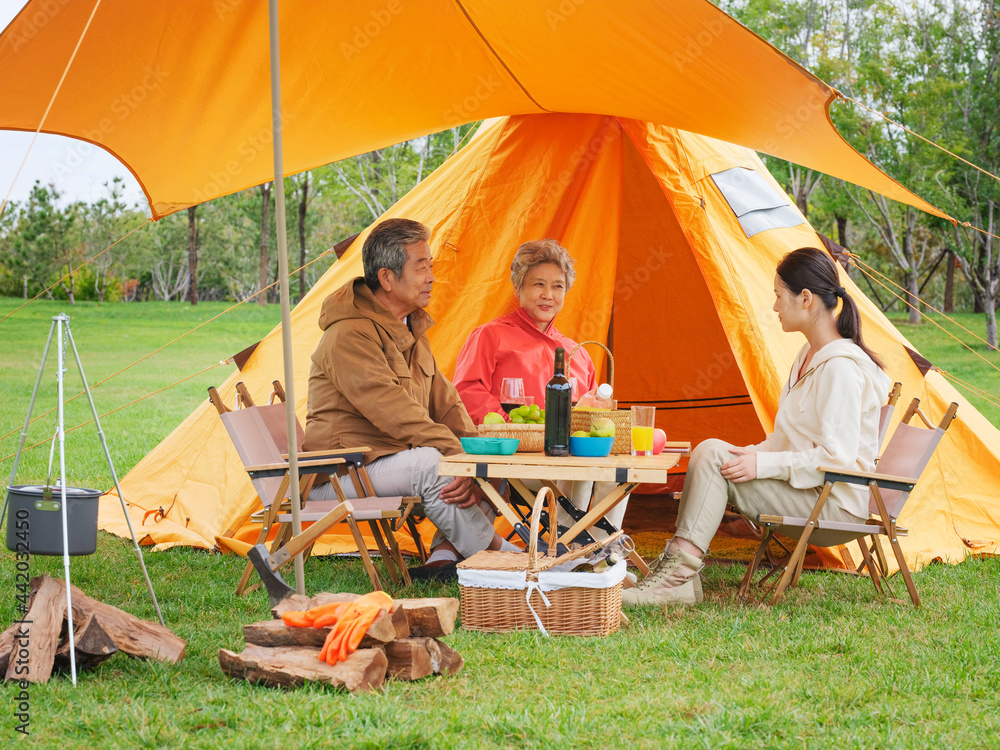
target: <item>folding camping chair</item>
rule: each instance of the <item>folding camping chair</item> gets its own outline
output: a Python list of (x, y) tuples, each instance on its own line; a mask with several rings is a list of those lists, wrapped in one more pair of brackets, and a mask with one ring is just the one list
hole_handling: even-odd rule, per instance
[[(877, 472), (860, 472), (820, 467), (824, 474), (823, 488), (809, 518), (800, 518), (763, 514), (758, 515), (758, 524), (765, 528), (764, 535), (739, 589), (740, 599), (747, 600), (752, 586), (761, 587), (781, 571), (781, 577), (763, 592), (762, 601), (771, 596), (771, 605), (780, 602), (787, 587), (798, 582), (809, 543), (824, 547), (841, 545), (856, 539), (860, 542), (872, 541), (871, 550), (866, 543), (861, 543), (862, 557), (876, 590), (894, 598), (888, 582), (888, 569), (880, 538), (887, 536), (913, 605), (918, 608), (920, 601), (898, 539), (908, 531), (896, 524), (906, 501), (956, 413), (958, 404), (952, 403), (939, 424), (935, 427), (919, 408), (919, 399), (914, 398), (880, 458)], [(825, 521), (818, 519), (835, 483), (867, 485), (870, 491), (869, 520), (863, 523)], [(800, 534), (795, 548), (782, 562), (754, 584), (754, 575), (776, 531), (789, 536)], [(918, 415), (926, 428), (908, 424), (914, 415)]]
[[(356, 521), (368, 521), (388, 573), (394, 583), (408, 585), (410, 580), (391, 526), (390, 520), (408, 521), (418, 498), (396, 497), (377, 497), (363, 468), (363, 455), (370, 449), (358, 447), (344, 450), (301, 452), (301, 446), (304, 434), (296, 419), (301, 501), (300, 519), (312, 526), (297, 537), (292, 535), (290, 506), (288, 496), (289, 483), (286, 422), (283, 387), (276, 381), (269, 405), (256, 406), (243, 383), (237, 384), (237, 408), (232, 410), (226, 406), (215, 388), (208, 388), (210, 399), (215, 406), (253, 483), (263, 507), (250, 518), (263, 523), (256, 544), (264, 544), (274, 524), (279, 524), (270, 550), (271, 558), (283, 564), (301, 551), (308, 557), (315, 540), (337, 523), (347, 523), (373, 587), (381, 590), (382, 585)], [(333, 500), (317, 501), (308, 499), (318, 474), (330, 474), (337, 497)], [(348, 502), (338, 479), (338, 473), (351, 476), (359, 497)], [(249, 562), (237, 586), (237, 596), (244, 593), (253, 571), (253, 564)]]
[[(879, 419), (878, 446), (881, 452), (894, 413), (896, 404), (901, 394), (902, 382), (896, 381), (892, 387), (886, 403), (880, 408)], [(764, 554), (772, 566), (779, 565), (779, 558), (776, 557), (772, 548), (768, 547)], [(776, 537), (771, 540), (777, 547), (784, 551), (786, 556), (791, 554), (791, 550)], [(756, 533), (758, 538), (762, 538), (763, 533), (751, 520), (744, 517), (746, 521)], [(835, 545), (842, 548), (840, 552), (850, 558), (845, 545)], [(863, 559), (856, 571), (860, 573), (866, 567)], [(863, 546), (866, 542), (859, 537), (858, 543)], [(877, 463), (880, 458), (875, 458)]]

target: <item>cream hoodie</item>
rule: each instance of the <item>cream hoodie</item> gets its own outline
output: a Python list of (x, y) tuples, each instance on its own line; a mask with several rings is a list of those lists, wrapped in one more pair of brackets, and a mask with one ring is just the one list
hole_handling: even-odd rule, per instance
[[(796, 376), (808, 351), (808, 343), (801, 349), (793, 363), (789, 380), (780, 397), (774, 432), (757, 446), (757, 477), (788, 481), (791, 486), (802, 489), (823, 486), (823, 473), (817, 470), (820, 466), (872, 472), (879, 449), (878, 436), (880, 407), (884, 404), (892, 382), (858, 346), (848, 339), (838, 339), (826, 345), (815, 354), (808, 370), (796, 381)], [(868, 489), (854, 485), (836, 484), (829, 499), (858, 518), (868, 518)]]

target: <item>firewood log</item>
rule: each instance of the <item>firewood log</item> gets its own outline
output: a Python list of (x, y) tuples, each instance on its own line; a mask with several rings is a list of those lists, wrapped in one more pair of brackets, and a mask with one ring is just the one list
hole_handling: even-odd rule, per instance
[(240, 654), (220, 648), (219, 659), (222, 671), (231, 677), (278, 687), (288, 687), (300, 685), (307, 681), (323, 682), (355, 692), (372, 690), (381, 686), (385, 678), (387, 667), (387, 659), (381, 649), (364, 649), (356, 651), (343, 662), (331, 666), (317, 659), (317, 649), (297, 647), (269, 648), (249, 643)]
[(26, 680), (32, 683), (45, 683), (50, 678), (66, 608), (65, 588), (59, 581), (43, 575), (24, 620), (26, 621), (20, 635), (15, 634), (6, 673), (6, 680)]
[[(75, 661), (78, 670), (92, 669), (113, 655), (119, 650), (112, 639), (103, 628), (100, 623), (97, 615), (91, 615), (76, 627), (74, 635)], [(71, 666), (69, 654), (69, 640), (67, 636), (62, 643), (56, 653), (55, 660), (55, 668), (64, 671), (69, 671)]]

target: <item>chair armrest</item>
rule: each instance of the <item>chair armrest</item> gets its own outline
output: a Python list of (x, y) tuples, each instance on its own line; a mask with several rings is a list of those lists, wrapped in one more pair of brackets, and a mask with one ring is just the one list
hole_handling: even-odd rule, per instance
[(867, 485), (873, 481), (880, 487), (888, 489), (898, 489), (910, 492), (918, 479), (871, 472), (864, 472), (821, 466), (817, 469), (825, 474), (825, 481), (843, 482), (852, 484)]
[[(245, 468), (247, 472), (252, 474), (275, 473), (279, 473), (287, 472), (289, 467), (287, 462), (275, 463), (247, 466)], [(321, 459), (314, 459), (298, 462), (299, 469), (337, 466), (345, 463), (344, 458), (329, 457)]]
[[(372, 448), (365, 446), (359, 447), (352, 447), (340, 449), (333, 449), (317, 451), (302, 451), (297, 454), (300, 461), (307, 459), (326, 457), (332, 457), (341, 456), (349, 454), (362, 454), (370, 452)], [(281, 453), (282, 458), (288, 460), (288, 453)]]

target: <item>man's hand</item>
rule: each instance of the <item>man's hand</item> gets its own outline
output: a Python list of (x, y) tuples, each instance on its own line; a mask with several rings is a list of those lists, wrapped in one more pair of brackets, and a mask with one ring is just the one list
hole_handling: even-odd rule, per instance
[(457, 477), (442, 489), (440, 497), (447, 504), (457, 504), (459, 508), (469, 508), (485, 497), (482, 491), (472, 477)]
[(729, 481), (737, 483), (753, 480), (757, 477), (756, 458), (756, 451), (750, 448), (740, 447), (732, 447), (729, 452), (737, 456), (721, 466), (720, 471), (723, 477)]

